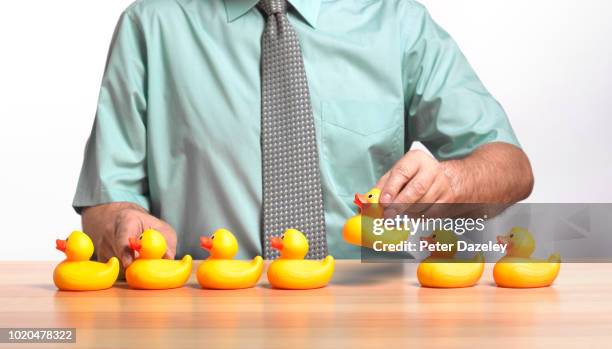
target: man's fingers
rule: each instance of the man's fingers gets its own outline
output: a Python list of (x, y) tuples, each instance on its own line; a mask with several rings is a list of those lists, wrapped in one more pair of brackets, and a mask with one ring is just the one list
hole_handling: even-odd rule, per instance
[(441, 198), (445, 191), (447, 187), (447, 185), (444, 181), (443, 177), (438, 174), (433, 181), (433, 182), (427, 191), (416, 203), (421, 204), (433, 204), (437, 202)]
[(381, 191), (384, 187), (390, 174), (390, 171), (387, 171), (378, 181), (375, 187), (381, 189)]
[(385, 205), (396, 201), (396, 197), (404, 187), (415, 175), (419, 169), (419, 162), (415, 161), (410, 161), (410, 157), (405, 157), (390, 171), (383, 188), (380, 202)]
[(425, 217), (432, 218), (447, 218), (452, 216), (453, 215), (449, 215), (449, 209), (451, 205), (440, 202), (437, 202), (433, 204), (422, 213)]
[(401, 213), (421, 213), (423, 206), (415, 204), (426, 195), (435, 179), (436, 173), (434, 169), (426, 167), (422, 167), (417, 173), (404, 187), (398, 194), (394, 200), (394, 205), (389, 205), (385, 211), (385, 217), (392, 218)]
[(415, 210), (415, 213), (421, 214), (425, 214), (427, 211), (431, 212), (432, 207), (436, 204), (441, 197), (444, 192), (445, 185), (442, 181), (438, 175), (427, 191), (416, 203), (412, 205)]
[(127, 268), (134, 260), (134, 252), (129, 247), (128, 241), (130, 237), (137, 237), (142, 231), (142, 222), (138, 217), (132, 216), (125, 216), (117, 224), (115, 230), (115, 236), (113, 246), (115, 254), (120, 260), (124, 268)]
[(129, 236), (136, 236), (136, 234), (131, 234), (127, 232), (117, 234), (117, 239), (115, 239), (113, 247), (115, 255), (119, 258), (124, 268), (127, 268), (134, 260), (134, 251), (131, 250), (129, 246), (128, 241)]
[(121, 264), (122, 264), (124, 268), (128, 267), (132, 264), (134, 260), (134, 256), (132, 251), (126, 246), (124, 250), (120, 255)]
[(163, 258), (174, 259), (176, 252), (177, 239), (176, 234), (170, 225), (144, 212), (130, 210), (121, 215), (116, 222), (114, 239), (113, 244), (113, 249), (116, 256), (120, 259), (123, 266), (127, 268), (135, 260), (136, 253), (129, 248), (129, 237), (137, 238), (145, 229), (154, 229), (160, 232), (166, 240), (167, 244), (167, 249)]
[(423, 167), (405, 186), (396, 197), (395, 201), (404, 204), (410, 204), (418, 202), (429, 190), (433, 183), (436, 176), (435, 171), (430, 168)]
[(128, 239), (127, 235), (123, 234), (117, 234), (117, 237), (114, 242), (113, 247), (114, 255), (119, 258), (123, 267), (126, 268), (133, 262), (134, 256), (133, 252), (129, 247), (127, 240)]

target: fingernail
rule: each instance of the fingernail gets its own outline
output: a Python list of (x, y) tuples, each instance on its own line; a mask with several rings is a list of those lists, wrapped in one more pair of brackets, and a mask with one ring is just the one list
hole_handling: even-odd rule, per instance
[(121, 261), (121, 263), (124, 268), (128, 268), (131, 263), (131, 260), (130, 259), (122, 258)]
[(389, 203), (391, 200), (391, 195), (388, 193), (384, 193), (381, 198), (381, 203)]

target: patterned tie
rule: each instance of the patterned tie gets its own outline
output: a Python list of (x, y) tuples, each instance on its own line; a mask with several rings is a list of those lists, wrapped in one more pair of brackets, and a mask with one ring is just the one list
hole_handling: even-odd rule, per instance
[(257, 5), (267, 19), (262, 37), (261, 70), (262, 107), (261, 114), (261, 135), (263, 170), (263, 241), (264, 258), (269, 259), (278, 258), (278, 251), (271, 248), (270, 241), (273, 236), (278, 236), (287, 229), (294, 228), (303, 232), (309, 241), (309, 252), (306, 258), (313, 259), (323, 259), (327, 254), (327, 245), (319, 163), (313, 115), (301, 52), (297, 35), (286, 16), (287, 0), (261, 0)]

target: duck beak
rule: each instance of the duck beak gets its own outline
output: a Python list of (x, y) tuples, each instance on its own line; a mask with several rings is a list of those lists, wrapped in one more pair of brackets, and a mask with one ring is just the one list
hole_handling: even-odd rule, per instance
[(140, 241), (137, 239), (133, 237), (129, 237), (128, 240), (129, 248), (135, 251), (137, 251), (139, 252), (142, 246)]
[(271, 239), (271, 247), (276, 249), (279, 250), (279, 251), (283, 249), (283, 244), (282, 240), (278, 237), (275, 237)]
[(56, 242), (56, 249), (60, 251), (65, 252), (66, 250), (66, 240), (57, 239)]
[(426, 237), (420, 237), (420, 241), (425, 241), (429, 243), (427, 244), (435, 244), (435, 243), (434, 239), (430, 236)]
[(204, 236), (200, 237), (200, 244), (201, 248), (208, 250), (212, 250), (211, 249), (213, 245), (213, 240), (209, 237)]
[(358, 209), (363, 209), (364, 205), (367, 201), (365, 199), (361, 194), (357, 193), (356, 192), (354, 199), (354, 203), (360, 208)]

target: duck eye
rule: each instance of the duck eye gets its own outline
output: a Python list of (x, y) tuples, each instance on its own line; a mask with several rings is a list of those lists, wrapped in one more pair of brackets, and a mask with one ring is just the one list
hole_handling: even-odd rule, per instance
[(367, 196), (369, 197), (367, 198), (371, 198), (374, 196), (371, 194)]
[(143, 236), (141, 234), (138, 239), (141, 240), (142, 240)]
[(514, 234), (510, 234), (510, 238), (513, 238), (514, 236)]
[(283, 235), (285, 234), (281, 235), (281, 239), (284, 239), (285, 235)]
[(433, 237), (431, 238), (436, 238), (436, 234), (435, 234), (431, 236)]
[(211, 238), (211, 240), (215, 238), (215, 235), (212, 235)]

